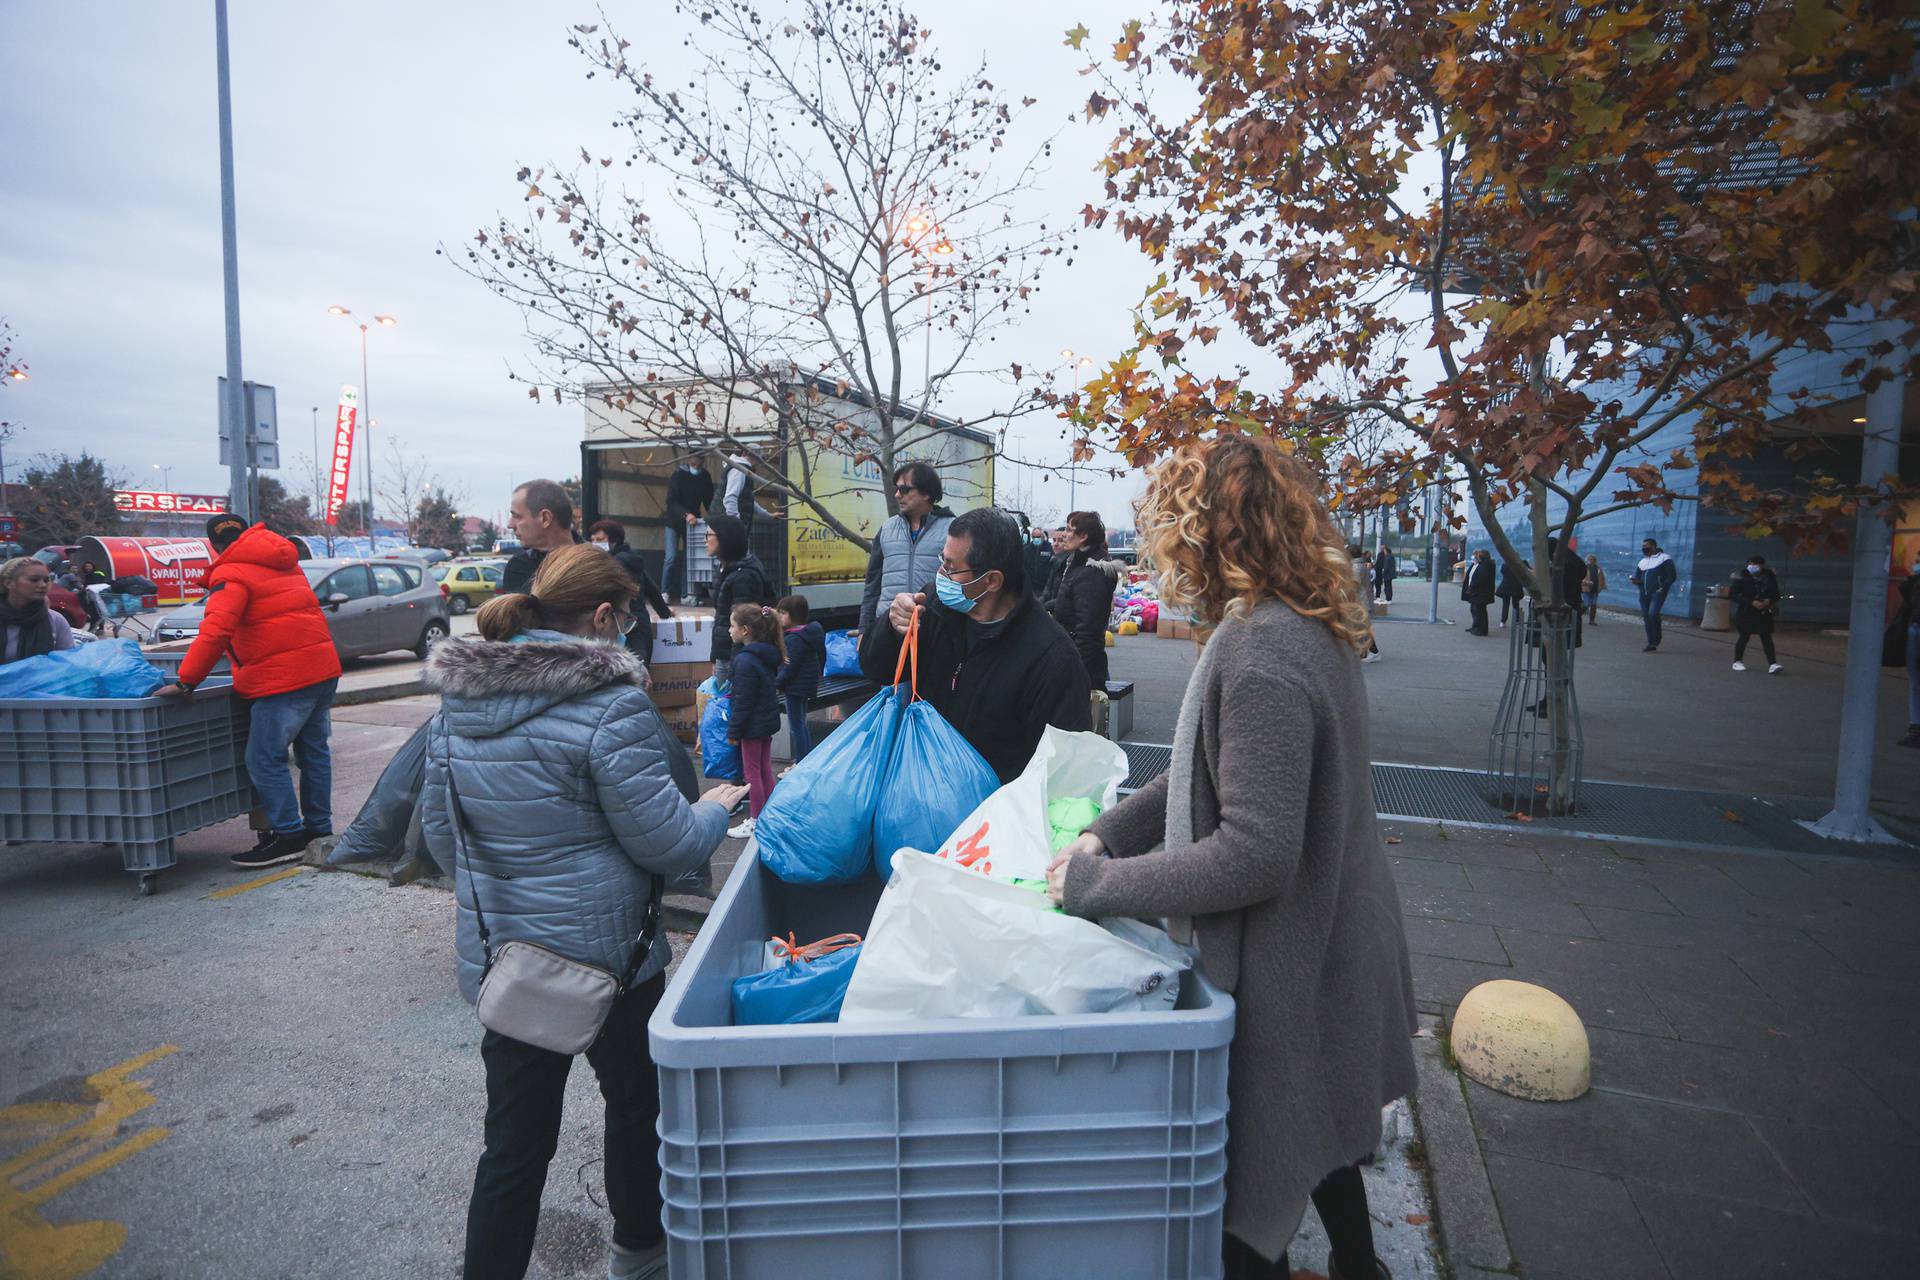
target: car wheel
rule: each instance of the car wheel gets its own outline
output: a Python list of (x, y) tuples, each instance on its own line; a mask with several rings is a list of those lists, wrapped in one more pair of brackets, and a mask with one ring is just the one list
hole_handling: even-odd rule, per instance
[(419, 643), (414, 650), (416, 657), (424, 661), (432, 647), (448, 637), (449, 631), (447, 624), (440, 620), (436, 619), (429, 622), (424, 629)]
[(450, 611), (456, 616), (465, 614), (469, 611), (470, 605), (464, 594), (457, 594), (452, 596), (449, 602)]

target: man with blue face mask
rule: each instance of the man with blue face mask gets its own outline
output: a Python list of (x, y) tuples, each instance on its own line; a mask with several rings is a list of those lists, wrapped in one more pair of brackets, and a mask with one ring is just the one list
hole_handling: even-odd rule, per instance
[(860, 654), (864, 673), (881, 684), (892, 682), (902, 642), (916, 608), (921, 608), (918, 691), (972, 744), (1004, 783), (1020, 775), (1048, 725), (1083, 732), (1092, 729), (1088, 677), (1068, 634), (1036, 604), (1026, 586), (1022, 532), (1012, 516), (995, 508), (977, 508), (955, 519), (949, 527), (934, 580), (918, 592), (896, 594), (888, 607), (887, 624), (870, 627), (862, 636)]

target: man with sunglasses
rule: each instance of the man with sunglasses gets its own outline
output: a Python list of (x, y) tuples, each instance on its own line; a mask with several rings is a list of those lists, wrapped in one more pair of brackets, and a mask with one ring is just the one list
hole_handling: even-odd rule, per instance
[(917, 608), (923, 609), (919, 634), (918, 690), (986, 760), (1004, 784), (1024, 770), (1048, 725), (1077, 732), (1092, 729), (1088, 675), (1067, 633), (1033, 600), (1025, 580), (1021, 531), (1012, 516), (995, 508), (977, 508), (953, 520), (947, 530), (934, 579), (917, 592), (903, 591), (892, 596), (885, 623), (863, 630), (860, 654), (864, 673), (882, 684), (893, 680), (903, 638)]
[(887, 601), (923, 586), (935, 572), (954, 513), (938, 506), (943, 496), (942, 482), (932, 466), (924, 462), (910, 462), (897, 467), (891, 480), (898, 514), (886, 520), (873, 540), (859, 618), (859, 629), (864, 636)]

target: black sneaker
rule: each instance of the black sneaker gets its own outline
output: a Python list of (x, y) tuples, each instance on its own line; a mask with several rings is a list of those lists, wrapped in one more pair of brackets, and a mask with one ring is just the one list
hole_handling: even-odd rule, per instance
[(1920, 725), (1910, 726), (1905, 736), (1896, 743), (1899, 747), (1920, 748)]
[(264, 868), (299, 860), (305, 851), (307, 840), (304, 832), (275, 835), (273, 840), (245, 853), (232, 856), (229, 862), (238, 869), (247, 870)]

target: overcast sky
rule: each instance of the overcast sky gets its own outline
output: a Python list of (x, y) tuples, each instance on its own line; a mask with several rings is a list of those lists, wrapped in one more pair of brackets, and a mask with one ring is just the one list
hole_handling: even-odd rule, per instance
[[(577, 472), (581, 410), (534, 405), (505, 373), (526, 354), (519, 314), (436, 255), (520, 200), (515, 168), (615, 146), (608, 124), (621, 99), (604, 80), (590, 82), (564, 35), (569, 23), (596, 21), (592, 6), (475, 0), (455, 6), (343, 0), (325, 6), (231, 5), (241, 308), (245, 376), (277, 387), (287, 487), (309, 492), (310, 407), (319, 406), (323, 435), (342, 384), (360, 382), (358, 332), (326, 307), (394, 314), (399, 326), (371, 334), (368, 400), (381, 429), (430, 458), (475, 514), (503, 509), (511, 481)], [(162, 463), (176, 492), (225, 492), (225, 472), (217, 465), (215, 387), (224, 365), (213, 3), (82, 5), (62, 0), (10, 0), (0, 64), (7, 176), (0, 198), (0, 304), (33, 377), (7, 390), (6, 415), (25, 430), (6, 452), (9, 471), (38, 453), (95, 451), (138, 486), (160, 488)], [(925, 12), (949, 68), (984, 54), (995, 79), (1063, 132), (1035, 211), (1068, 217), (1100, 193), (1092, 167), (1108, 130), (1065, 122), (1089, 89), (1060, 34), (1078, 15), (1050, 3), (982, 0)], [(995, 344), (995, 358), (1055, 365), (1061, 348), (1116, 353), (1129, 335), (1128, 309), (1151, 276), (1142, 257), (1110, 231), (1086, 234), (1074, 266), (1051, 277), (1031, 316)], [(638, 60), (671, 71), (685, 24), (666, 2), (609, 3)], [(1138, 476), (1082, 480), (1081, 502), (1126, 525)], [(1054, 460), (1065, 457), (1056, 422), (1027, 419), (1009, 450)]]

